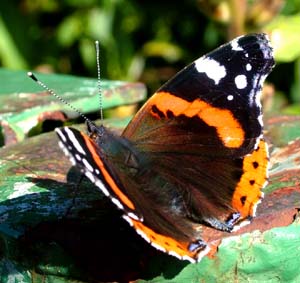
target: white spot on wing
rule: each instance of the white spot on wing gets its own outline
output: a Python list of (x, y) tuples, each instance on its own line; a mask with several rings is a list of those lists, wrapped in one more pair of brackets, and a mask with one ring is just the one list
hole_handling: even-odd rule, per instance
[(76, 150), (84, 155), (86, 155), (85, 151), (83, 149), (76, 138), (75, 137), (73, 133), (69, 128), (66, 127), (64, 128), (69, 138), (73, 145)]
[(237, 38), (233, 40), (232, 39), (231, 44), (232, 50), (237, 51), (243, 51), (243, 48), (239, 45), (238, 40), (240, 38)]
[(131, 221), (130, 217), (129, 217), (126, 215), (122, 215), (122, 218), (128, 222), (130, 226), (133, 226), (133, 222)]
[[(269, 59), (271, 57), (273, 57), (273, 49), (271, 48), (270, 47), (270, 40), (268, 35), (266, 34), (264, 35), (266, 40), (267, 40), (267, 45), (269, 48), (266, 48), (263, 44), (261, 47), (261, 51), (263, 52), (264, 58)], [(276, 47), (274, 45), (275, 44), (276, 44), (274, 40), (273, 41), (274, 37), (273, 32), (272, 34), (272, 43), (276, 50)]]
[(235, 77), (235, 83), (237, 88), (240, 89), (244, 89), (247, 85), (247, 79), (245, 75), (239, 75)]
[(232, 101), (234, 99), (233, 95), (228, 95), (227, 98), (228, 101)]
[(76, 164), (76, 163), (75, 159), (71, 156), (69, 154), (69, 159), (71, 162), (74, 167)]
[(256, 201), (258, 202), (253, 206), (253, 213), (252, 211), (253, 215), (251, 216), (256, 217), (256, 213), (258, 205), (261, 203), (261, 200)]
[(63, 151), (66, 156), (69, 156), (69, 153), (64, 144), (60, 141), (58, 143), (59, 146)]
[[(187, 260), (192, 263), (196, 263), (196, 260), (192, 258), (188, 256), (184, 256), (183, 255), (182, 260)], [(200, 262), (203, 257), (203, 256), (199, 259), (197, 259), (198, 262)]]
[[(109, 196), (110, 194), (109, 192), (101, 181), (97, 178), (95, 178), (95, 177), (92, 173), (88, 171), (84, 171), (84, 174), (89, 178), (91, 182), (95, 184), (103, 193), (105, 196)], [(115, 202), (113, 197), (112, 199), (111, 197), (111, 200), (114, 204), (121, 208), (123, 208), (123, 206), (121, 205), (119, 206), (119, 203), (116, 203), (117, 199)]]
[(261, 133), (261, 135), (256, 138), (256, 141), (254, 147), (255, 151), (258, 147), (259, 143), (262, 138), (263, 140), (263, 133)]
[(252, 69), (252, 67), (250, 63), (247, 63), (246, 68), (247, 71), (251, 71)]
[(218, 84), (220, 80), (226, 76), (226, 71), (225, 67), (221, 65), (216, 61), (207, 57), (202, 57), (195, 61), (195, 66), (196, 68), (199, 73), (205, 73), (210, 79), (214, 80), (215, 84)]
[(258, 120), (261, 126), (263, 126), (263, 115), (262, 114), (258, 116)]
[(138, 221), (141, 221), (142, 223), (143, 219), (141, 219), (135, 214), (131, 212), (127, 213), (127, 214), (129, 217)]
[(261, 110), (261, 105), (260, 100), (261, 94), (260, 79), (261, 79), (259, 75), (254, 75), (252, 85), (258, 86), (255, 88), (253, 88), (249, 94), (249, 104), (252, 108), (253, 105), (258, 106)]
[(90, 164), (84, 157), (82, 160), (82, 162), (86, 169), (90, 171), (90, 172), (94, 172), (94, 169)]
[(97, 183), (96, 182), (94, 175), (89, 171), (84, 170), (84, 173), (89, 180), (93, 183)]
[(56, 132), (64, 143), (67, 141), (65, 136), (60, 129), (56, 128), (58, 129), (55, 129)]
[(166, 252), (166, 249), (163, 247), (155, 243), (156, 242), (151, 242), (151, 245), (158, 250), (163, 251), (161, 252)]
[(113, 197), (111, 197), (111, 200), (118, 208), (123, 209), (124, 209), (124, 207), (119, 200)]
[[(173, 251), (169, 251), (168, 254), (175, 257), (179, 259), (184, 259), (184, 257), (180, 256), (180, 255)], [(194, 261), (192, 261), (193, 259), (187, 256), (186, 257), (185, 259), (189, 260), (191, 262), (195, 263), (195, 259)]]
[(102, 191), (105, 196), (109, 196), (110, 195), (109, 192), (104, 185), (100, 180), (96, 180), (95, 185)]
[(136, 229), (136, 232), (145, 240), (149, 243), (151, 243), (150, 239), (148, 237), (142, 230), (138, 229)]

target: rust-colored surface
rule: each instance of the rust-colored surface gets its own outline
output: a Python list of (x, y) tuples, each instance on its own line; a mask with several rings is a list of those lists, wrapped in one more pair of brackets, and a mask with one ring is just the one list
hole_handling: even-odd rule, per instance
[(4, 137), (4, 144), (13, 144), (17, 143), (17, 137), (15, 132), (6, 121), (1, 121), (0, 119), (0, 123), (2, 128), (2, 133)]
[[(29, 267), (36, 270), (37, 265), (39, 274), (48, 274), (47, 266), (40, 265), (40, 259), (48, 260), (48, 266), (57, 264), (47, 253), (53, 249), (49, 243), (56, 243), (75, 260), (77, 265), (89, 276), (105, 282), (110, 280), (119, 281), (117, 280), (140, 278), (140, 274), (149, 269), (149, 263), (154, 258), (162, 258), (177, 265), (177, 273), (186, 266), (186, 262), (178, 262), (174, 259), (160, 253), (143, 240), (120, 218), (121, 214), (90, 182), (84, 181), (77, 192), (80, 172), (72, 170), (69, 160), (63, 155), (57, 143), (57, 139), (54, 133), (49, 133), (31, 139), (18, 145), (7, 147), (1, 151), (2, 161), (16, 166), (9, 166), (7, 175), (14, 177), (25, 176), (25, 180), (49, 191), (58, 193), (62, 188), (69, 191), (68, 199), (74, 198), (74, 203), (61, 215), (45, 222), (45, 218), (35, 218), (35, 222), (30, 222), (26, 224), (27, 229), (20, 239), (23, 248), (21, 252), (30, 257), (34, 255), (38, 260)], [(267, 125), (268, 135), (271, 145), (270, 164), (271, 162), (269, 184), (264, 190), (265, 196), (257, 210), (257, 216), (250, 225), (244, 227), (234, 233), (223, 233), (210, 228), (206, 227), (207, 240), (211, 242), (212, 250), (209, 257), (213, 259), (219, 258), (217, 251), (223, 239), (236, 235), (240, 235), (257, 230), (261, 232), (277, 227), (284, 227), (293, 223), (300, 207), (300, 142), (296, 134), (290, 138), (282, 136), (280, 143), (271, 140), (274, 133), (281, 136), (279, 124)], [(296, 122), (300, 121), (293, 116), (290, 120), (285, 117), (285, 132), (294, 131)], [(159, 270), (153, 273), (159, 276)], [(123, 267), (116, 271), (116, 266)], [(275, 118), (271, 121), (282, 121)], [(44, 243), (42, 250), (39, 244)], [(51, 197), (45, 200), (51, 202)], [(59, 119), (62, 117), (57, 113)], [(24, 200), (19, 200), (23, 204)], [(38, 199), (33, 200), (38, 203)]]
[(38, 117), (38, 122), (44, 122), (46, 120), (57, 120), (63, 122), (67, 119), (64, 113), (60, 111), (48, 111), (41, 113)]

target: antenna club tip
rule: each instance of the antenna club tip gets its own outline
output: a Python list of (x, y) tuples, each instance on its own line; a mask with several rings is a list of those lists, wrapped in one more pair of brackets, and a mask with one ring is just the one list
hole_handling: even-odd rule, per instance
[(28, 77), (32, 78), (34, 81), (37, 81), (37, 79), (33, 73), (31, 72), (27, 72)]

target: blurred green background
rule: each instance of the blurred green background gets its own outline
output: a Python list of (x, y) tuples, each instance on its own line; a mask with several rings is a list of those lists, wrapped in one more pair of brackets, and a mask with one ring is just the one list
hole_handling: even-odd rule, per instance
[(181, 1), (177, 0), (154, 1), (122, 0), (15, 0), (11, 1), (0, 1), (0, 66), (12, 69), (36, 70), (46, 72), (64, 73), (96, 77), (96, 64), (94, 46), (94, 41), (99, 39), (101, 48), (101, 69), (102, 77), (114, 80), (142, 81), (148, 86), (151, 93), (184, 66), (212, 49), (238, 35), (250, 32), (265, 32), (269, 34), (274, 47), (277, 67), (268, 79), (272, 84), (268, 94), (279, 101), (276, 105), (288, 113), (300, 113), (300, 0), (266, 0), (258, 1), (232, 0), (224, 1), (212, 0), (208, 1), (194, 0)]

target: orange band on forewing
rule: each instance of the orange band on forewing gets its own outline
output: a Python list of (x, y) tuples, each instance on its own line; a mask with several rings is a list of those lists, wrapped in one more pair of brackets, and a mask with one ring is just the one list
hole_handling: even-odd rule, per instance
[(253, 210), (255, 206), (260, 200), (262, 196), (261, 188), (266, 184), (268, 172), (268, 157), (267, 146), (264, 140), (260, 140), (258, 148), (244, 158), (243, 165), (243, 174), (235, 190), (232, 201), (232, 205), (234, 209), (241, 213), (241, 219), (250, 216), (254, 216), (254, 211)]
[[(229, 110), (223, 109), (219, 109), (199, 99), (197, 99), (191, 102), (185, 100), (170, 93), (166, 92), (157, 92), (149, 101), (150, 105), (154, 105), (167, 117), (168, 113), (166, 112), (171, 111), (175, 116), (184, 115), (191, 118), (197, 116), (209, 126), (215, 127), (220, 139), (225, 146), (231, 148), (238, 148), (243, 144), (244, 140), (244, 132), (239, 122), (235, 118)], [(161, 118), (157, 113), (151, 112), (152, 115), (158, 118)]]
[(132, 210), (136, 209), (134, 205), (127, 197), (118, 187), (110, 175), (105, 168), (105, 167), (99, 156), (95, 150), (95, 148), (91, 139), (83, 135), (83, 137), (88, 148), (94, 160), (100, 169), (102, 174), (106, 181), (122, 203)]

